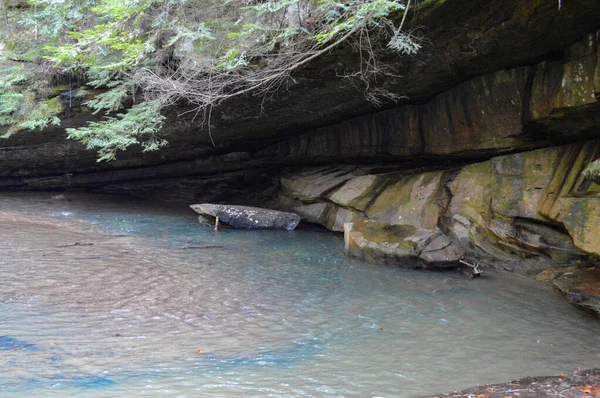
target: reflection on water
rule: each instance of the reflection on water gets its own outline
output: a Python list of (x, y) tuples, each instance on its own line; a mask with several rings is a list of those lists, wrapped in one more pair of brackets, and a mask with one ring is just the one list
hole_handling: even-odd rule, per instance
[(48, 200), (50, 194), (0, 194), (0, 397), (63, 397), (70, 394), (86, 397), (155, 396), (199, 397), (298, 396), (399, 397), (454, 390), (481, 383), (506, 381), (527, 375), (553, 374), (600, 365), (599, 324), (530, 280), (514, 275), (489, 272), (479, 280), (468, 280), (455, 273), (430, 273), (370, 265), (344, 258), (342, 237), (318, 231), (246, 231), (224, 230), (218, 233), (197, 224), (194, 211), (180, 212), (98, 197), (72, 196), (70, 202)]

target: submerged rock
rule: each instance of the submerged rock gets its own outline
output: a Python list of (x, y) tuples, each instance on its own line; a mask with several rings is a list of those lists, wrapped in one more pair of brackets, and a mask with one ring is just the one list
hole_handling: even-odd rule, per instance
[(233, 227), (239, 229), (279, 229), (294, 230), (300, 221), (300, 217), (296, 214), (255, 207), (231, 205), (209, 204), (196, 204), (189, 206), (194, 210), (203, 216), (218, 217), (220, 221)]
[(416, 268), (448, 268), (460, 265), (459, 258), (464, 254), (464, 250), (457, 244), (437, 229), (433, 230), (419, 229), (411, 225), (396, 225), (378, 222), (368, 222), (360, 222), (346, 223), (344, 231), (345, 237), (345, 250), (347, 255), (369, 262)]
[(600, 317), (600, 269), (594, 266), (580, 267), (573, 266), (567, 268), (547, 270), (541, 273), (537, 277), (538, 281), (544, 282), (565, 296), (569, 302), (576, 306), (594, 314)]

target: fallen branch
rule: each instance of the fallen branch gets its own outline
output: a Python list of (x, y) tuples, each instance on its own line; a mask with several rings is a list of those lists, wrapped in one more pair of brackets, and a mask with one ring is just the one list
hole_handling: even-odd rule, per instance
[(462, 256), (458, 261), (462, 264), (466, 265), (472, 269), (472, 273), (474, 277), (479, 276), (484, 272), (480, 269), (481, 264), (480, 262), (472, 263), (468, 262), (466, 256)]

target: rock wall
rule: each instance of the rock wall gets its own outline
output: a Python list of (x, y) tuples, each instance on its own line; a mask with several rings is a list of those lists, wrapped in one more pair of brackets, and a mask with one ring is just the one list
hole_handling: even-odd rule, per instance
[(544, 62), (531, 66), (498, 71), (477, 77), (460, 84), (438, 95), (425, 105), (401, 107), (346, 121), (342, 123), (310, 131), (259, 152), (256, 156), (290, 162), (329, 163), (336, 160), (343, 161), (351, 158), (355, 161), (390, 160), (406, 158), (441, 159), (477, 159), (504, 153), (525, 150), (570, 141), (596, 137), (600, 128), (600, 76), (599, 49), (600, 31), (589, 34), (568, 48), (560, 61)]
[[(340, 48), (296, 73), (290, 85), (271, 100), (250, 96), (227, 102), (212, 112), (211, 131), (217, 146), (212, 146), (207, 130), (184, 109), (176, 109), (170, 114), (163, 135), (171, 144), (157, 153), (146, 153), (133, 149), (121, 154), (115, 162), (96, 163), (96, 154), (65, 138), (64, 127), (80, 126), (93, 118), (82, 104), (70, 97), (68, 92), (57, 93), (52, 101), (62, 105), (62, 126), (41, 131), (24, 131), (0, 142), (0, 189), (72, 189), (174, 199), (191, 202), (225, 200), (238, 192), (249, 191), (260, 201), (261, 194), (255, 181), (268, 180), (280, 166), (344, 163), (377, 163), (417, 165), (454, 161), (473, 162), (502, 154), (554, 145), (568, 141), (593, 138), (597, 131), (599, 112), (594, 97), (599, 92), (597, 31), (600, 27), (600, 2), (593, 0), (565, 1), (559, 10), (555, 1), (523, 0), (429, 0), (420, 2), (407, 19), (407, 27), (423, 38), (423, 48), (416, 56), (389, 59), (397, 68), (398, 79), (382, 79), (383, 88), (406, 98), (399, 103), (385, 102), (379, 112), (365, 98), (360, 82), (339, 77), (340, 73), (353, 74), (360, 55), (348, 48)], [(216, 186), (231, 195), (216, 195)]]
[(379, 173), (367, 167), (342, 166), (313, 168), (298, 172), (294, 171), (282, 177), (280, 195), (274, 206), (298, 213), (306, 221), (320, 224), (333, 231), (345, 232), (346, 252), (352, 256), (375, 262), (416, 267), (439, 267), (456, 266), (461, 256), (525, 273), (536, 273), (554, 266), (594, 261), (600, 257), (600, 185), (584, 179), (582, 173), (585, 166), (600, 155), (600, 141), (594, 140), (497, 157), (487, 161), (456, 168), (417, 173), (408, 171)]
[[(437, 96), (427, 103), (388, 110), (312, 131), (279, 143), (255, 154), (270, 159), (287, 159), (288, 164), (329, 164), (353, 159), (353, 165), (329, 165), (290, 171), (280, 179), (281, 190), (275, 206), (297, 212), (307, 221), (320, 224), (333, 231), (344, 231), (347, 254), (370, 261), (419, 267), (445, 267), (455, 265), (462, 256), (526, 273), (536, 273), (552, 266), (594, 261), (600, 256), (600, 231), (597, 226), (600, 186), (582, 177), (584, 167), (600, 155), (598, 140), (600, 133), (600, 87), (599, 32), (593, 32), (569, 47), (561, 59), (492, 73), (469, 80)], [(413, 163), (385, 167), (372, 160), (412, 159)]]

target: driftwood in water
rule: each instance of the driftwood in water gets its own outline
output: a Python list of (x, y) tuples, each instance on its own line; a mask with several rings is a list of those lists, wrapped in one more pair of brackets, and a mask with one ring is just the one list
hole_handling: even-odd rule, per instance
[(462, 264), (467, 266), (468, 268), (469, 266), (468, 273), (464, 272), (468, 275), (474, 278), (478, 277), (482, 275), (483, 271), (480, 267), (481, 267), (481, 263), (480, 262), (470, 263), (467, 258), (464, 254), (458, 261)]

